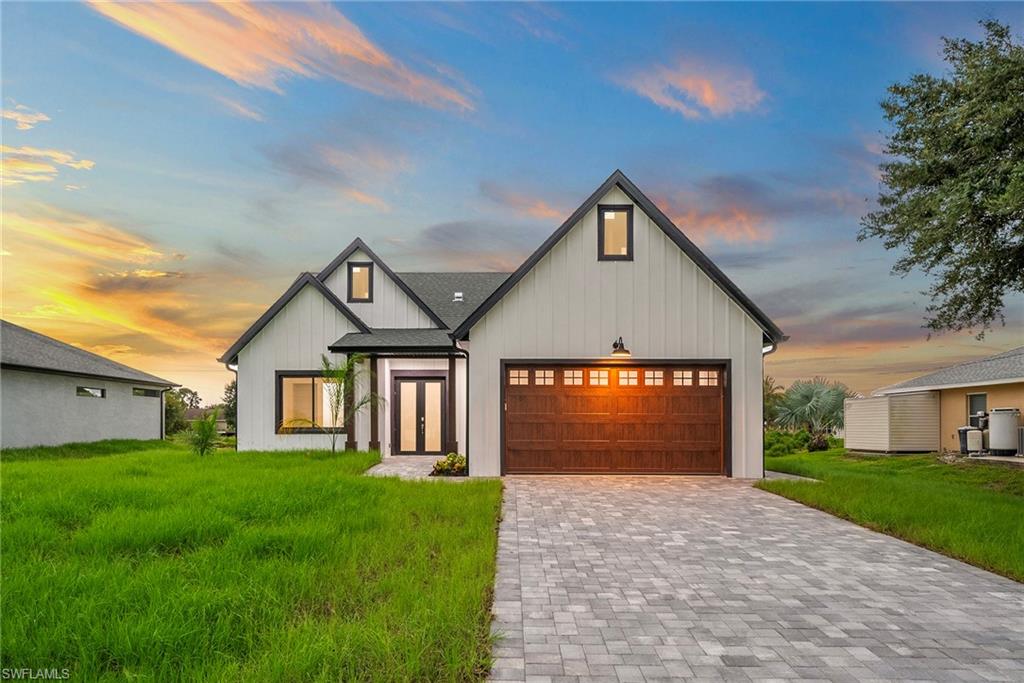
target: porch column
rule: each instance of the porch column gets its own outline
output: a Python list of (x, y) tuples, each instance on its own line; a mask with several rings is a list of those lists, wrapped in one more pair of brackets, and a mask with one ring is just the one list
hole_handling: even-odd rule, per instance
[(458, 383), (456, 379), (456, 356), (453, 354), (448, 356), (447, 409), (447, 433), (448, 437), (446, 447), (447, 452), (458, 452), (457, 431), (456, 402), (456, 394)]
[[(380, 406), (375, 398), (370, 404), (370, 432), (369, 449), (380, 451), (379, 428), (379, 414)], [(369, 380), (371, 396), (379, 396), (378, 359), (377, 355), (370, 355), (369, 359), (370, 367), (370, 380)]]
[(356, 450), (357, 446), (355, 431), (355, 423), (354, 414), (351, 409), (355, 402), (355, 390), (352, 382), (346, 382), (344, 389), (344, 395), (343, 400), (346, 407), (345, 429), (346, 437), (344, 446), (346, 450)]

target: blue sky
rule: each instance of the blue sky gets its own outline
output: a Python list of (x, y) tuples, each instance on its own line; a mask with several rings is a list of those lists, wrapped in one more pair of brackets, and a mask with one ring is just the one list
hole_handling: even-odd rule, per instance
[(1008, 300), (1008, 325), (978, 342), (969, 333), (931, 338), (921, 329), (926, 279), (888, 275), (896, 254), (855, 240), (859, 217), (872, 208), (885, 126), (878, 105), (888, 85), (921, 71), (941, 72), (940, 36), (979, 36), (978, 19), (997, 17), (1021, 31), (1024, 7), (1011, 4), (478, 4), (234, 5), (231, 12), (206, 5), (121, 6), (54, 3), (3, 4), (4, 318), (196, 387), (211, 401), (229, 375), (213, 360), (302, 270), (317, 270), (358, 234), (400, 270), (512, 269), (616, 167), (626, 172), (794, 338), (768, 361), (768, 371), (784, 381), (825, 373), (864, 391), (942, 364), (1017, 346), (1024, 337), (1024, 303)]

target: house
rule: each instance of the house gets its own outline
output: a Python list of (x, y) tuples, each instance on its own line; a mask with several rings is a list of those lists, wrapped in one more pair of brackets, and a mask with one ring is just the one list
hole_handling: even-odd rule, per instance
[[(190, 425), (194, 422), (201, 419), (206, 419), (214, 408), (212, 407), (190, 408), (185, 409), (184, 417), (185, 421)], [(216, 420), (216, 426), (218, 434), (230, 436), (232, 434), (226, 419), (223, 415), (223, 408), (218, 406), (218, 416)]]
[[(978, 426), (978, 413), (986, 413), (994, 408), (1016, 408), (1024, 411), (1024, 346), (991, 356), (954, 365), (896, 384), (876, 390), (870, 398), (849, 400), (846, 404), (846, 446), (865, 450), (912, 451), (959, 450), (958, 428), (965, 425)], [(889, 432), (895, 431), (905, 434), (914, 433), (910, 440), (899, 438), (893, 442)], [(901, 406), (895, 413), (888, 409), (884, 418), (878, 406)], [(890, 445), (884, 448), (887, 438)]]
[(0, 320), (0, 444), (4, 448), (58, 445), (73, 442), (87, 442), (108, 439), (161, 439), (164, 434), (164, 392), (178, 385), (11, 323)]
[[(614, 173), (513, 273), (396, 273), (359, 238), (316, 274), (304, 272), (220, 359), (238, 373), (238, 449), (324, 448), (328, 442), (323, 430), (291, 426), (300, 418), (345, 433), (345, 447), (379, 449), (385, 454), (466, 453), (471, 476), (495, 476), (507, 473), (699, 473), (751, 478), (762, 477), (762, 358), (785, 339), (780, 329), (620, 171)], [(322, 354), (366, 353), (371, 387), (384, 401), (344, 425), (324, 424), (324, 391), (317, 372)], [(372, 389), (363, 382), (348, 399)]]

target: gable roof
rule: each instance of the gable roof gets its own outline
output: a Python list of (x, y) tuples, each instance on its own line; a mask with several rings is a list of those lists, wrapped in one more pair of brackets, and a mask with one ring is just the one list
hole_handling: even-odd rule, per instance
[(93, 377), (114, 380), (121, 380), (167, 387), (180, 386), (172, 382), (136, 369), (9, 322), (0, 320), (0, 364), (11, 369), (32, 370), (70, 375)]
[(384, 271), (407, 296), (440, 328), (445, 328), (446, 326), (442, 319), (423, 301), (410, 286), (382, 260), (377, 255), (362, 239), (356, 238), (353, 242), (334, 258), (316, 277), (323, 282), (353, 254), (357, 251), (362, 251), (371, 259), (380, 270)]
[(965, 362), (948, 367), (877, 390), (874, 394), (879, 395), (924, 390), (999, 383), (1024, 382), (1024, 346), (985, 358)]
[[(498, 272), (405, 272), (399, 274), (445, 323), (444, 327), (454, 330), (511, 274)], [(453, 302), (454, 292), (463, 292), (463, 302)]]
[(542, 245), (475, 310), (464, 320), (452, 334), (455, 339), (465, 339), (471, 328), (519, 282), (609, 191), (616, 187), (620, 189), (655, 222), (658, 227), (722, 290), (761, 327), (767, 340), (776, 344), (788, 339), (769, 317), (758, 307), (692, 242), (674, 225), (670, 219), (629, 180), (621, 170), (616, 170)]
[(287, 304), (307, 285), (312, 286), (319, 292), (361, 332), (370, 332), (366, 324), (315, 276), (311, 273), (306, 272), (301, 274), (281, 297), (258, 319), (243, 334), (218, 360), (224, 363), (232, 363), (237, 362), (237, 355), (276, 315)]

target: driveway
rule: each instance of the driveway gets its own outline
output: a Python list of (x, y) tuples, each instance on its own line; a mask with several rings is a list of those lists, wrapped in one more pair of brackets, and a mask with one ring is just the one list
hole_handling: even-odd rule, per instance
[(493, 630), (500, 635), (491, 676), (495, 680), (610, 680), (637, 681), (676, 678), (727, 680), (804, 678), (830, 680), (898, 679), (1024, 681), (1024, 589), (1022, 585), (751, 487), (749, 482), (711, 478), (563, 476), (559, 477), (508, 477), (500, 533)]

